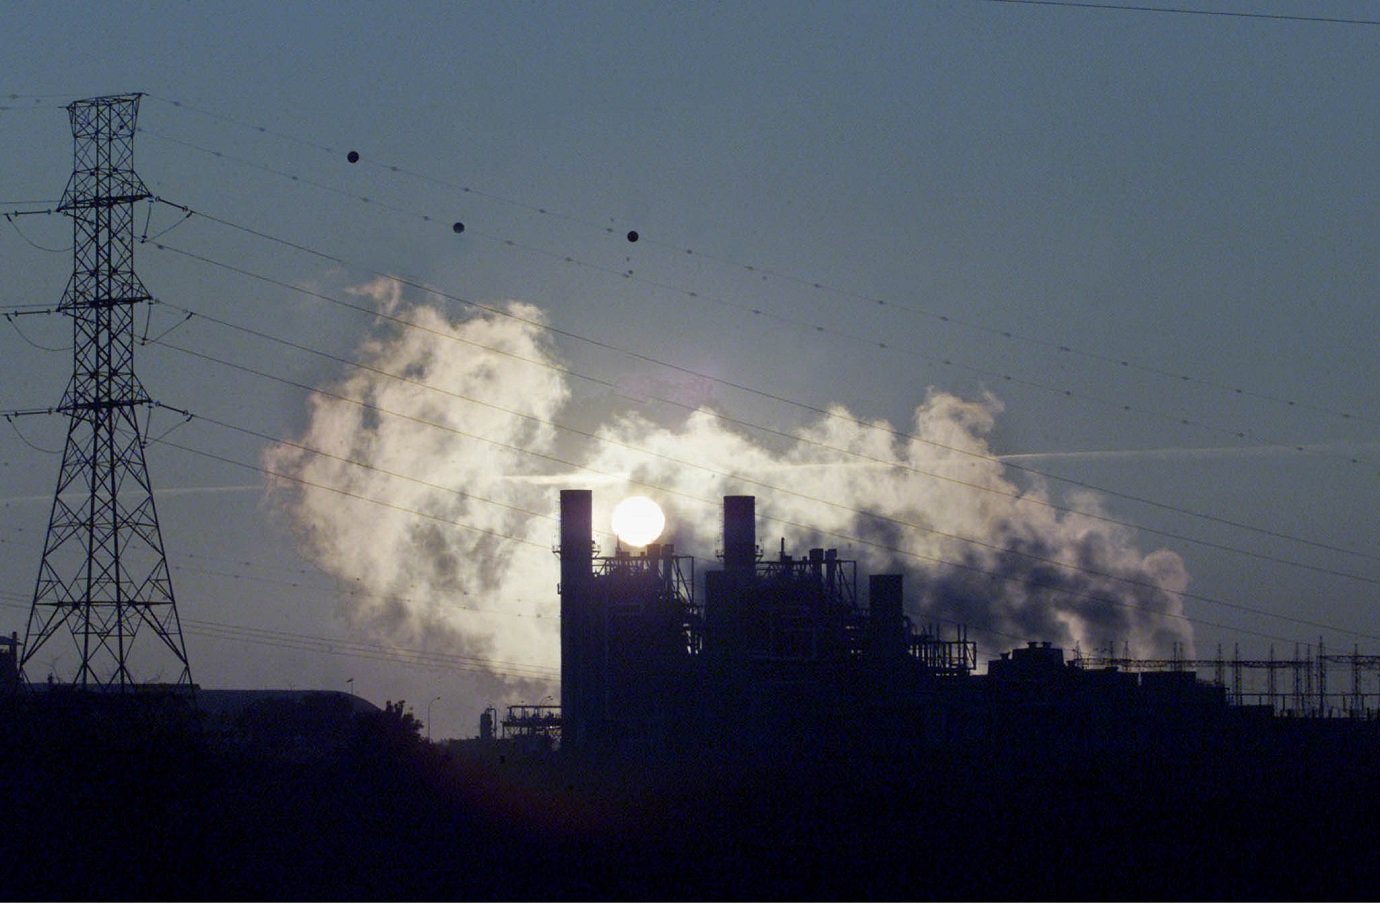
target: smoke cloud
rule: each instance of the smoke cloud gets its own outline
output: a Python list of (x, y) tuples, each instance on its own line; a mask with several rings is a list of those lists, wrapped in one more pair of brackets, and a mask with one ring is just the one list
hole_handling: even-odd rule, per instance
[[(667, 541), (712, 568), (723, 495), (757, 495), (759, 541), (769, 550), (783, 536), (789, 552), (825, 545), (859, 561), (859, 573), (904, 572), (907, 610), (915, 621), (947, 620), (967, 624), (985, 656), (1030, 639), (1092, 649), (1127, 640), (1139, 655), (1166, 655), (1177, 641), (1193, 656), (1191, 629), (1180, 617), (1188, 576), (1180, 557), (1166, 550), (1141, 552), (1127, 528), (1050, 507), (1047, 487), (1015, 484), (986, 441), (1003, 407), (993, 395), (969, 400), (930, 388), (901, 430), (882, 420), (864, 423), (841, 406), (803, 426), (791, 439), (755, 436), (715, 415), (697, 386), (692, 410), (673, 424), (641, 413), (634, 402), (595, 406), (601, 424), (576, 423), (579, 405), (537, 307), (509, 302), (506, 313), (453, 317), (422, 300), (407, 301), (396, 282), (380, 279), (352, 290), (413, 329), (383, 318), (355, 356), (364, 364), (310, 398), (308, 424), (297, 441), (265, 450), (265, 468), (278, 474), (269, 491), (294, 526), (304, 555), (349, 588), (342, 614), (375, 635), (489, 662), (495, 692), (539, 700), (555, 682), (517, 663), (553, 669), (558, 663), (557, 487), (593, 487), (597, 537), (609, 549), (608, 513), (626, 494), (651, 494), (668, 514)], [(1063, 503), (1098, 515), (1100, 500), (1084, 493)]]

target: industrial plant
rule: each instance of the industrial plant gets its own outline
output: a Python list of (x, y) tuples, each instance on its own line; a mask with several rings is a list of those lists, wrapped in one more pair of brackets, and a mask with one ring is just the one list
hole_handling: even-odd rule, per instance
[[(1371, 721), (1374, 714), (1364, 680), (1380, 657), (1318, 652), (1287, 659), (1187, 659), (1177, 647), (1172, 658), (1155, 660), (1065, 651), (1042, 639), (999, 655), (979, 674), (977, 649), (965, 626), (919, 626), (906, 615), (902, 574), (869, 575), (865, 606), (858, 595), (857, 563), (820, 547), (795, 556), (782, 541), (775, 555), (764, 555), (757, 542), (755, 497), (727, 495), (723, 502), (721, 567), (703, 573), (702, 597), (695, 593), (695, 560), (667, 543), (596, 555), (590, 490), (564, 490), (560, 494), (561, 706), (512, 706), (501, 721), (492, 709), (483, 716), (481, 738), (508, 737), (531, 747), (579, 752), (662, 755), (703, 748), (730, 751), (892, 750), (941, 745), (1027, 744), (1045, 749), (1138, 750), (1292, 723)], [(1328, 666), (1349, 671), (1347, 688), (1328, 690)], [(1262, 673), (1269, 684), (1263, 692), (1246, 693), (1242, 676)]]

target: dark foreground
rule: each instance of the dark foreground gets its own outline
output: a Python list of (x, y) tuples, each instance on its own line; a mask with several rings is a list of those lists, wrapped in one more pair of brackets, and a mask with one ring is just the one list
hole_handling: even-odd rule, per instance
[(855, 758), (825, 751), (797, 763), (786, 753), (751, 757), (691, 756), (652, 766), (631, 762), (597, 765), (521, 755), (510, 747), (472, 745), (447, 751), (425, 744), (402, 708), (332, 724), (284, 711), (244, 720), (231, 733), (209, 730), (189, 713), (137, 700), (91, 707), (77, 700), (0, 700), (0, 859), (4, 900), (221, 899), (1371, 899), (1380, 885), (1380, 772), (1374, 731), (1302, 730), (1157, 754), (977, 749)]

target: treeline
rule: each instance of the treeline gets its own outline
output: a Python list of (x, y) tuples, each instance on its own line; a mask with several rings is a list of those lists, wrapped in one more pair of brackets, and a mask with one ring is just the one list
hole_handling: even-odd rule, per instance
[(0, 858), (5, 899), (83, 900), (944, 899), (1369, 899), (1380, 881), (1380, 787), (1374, 732), (1300, 731), (1172, 752), (1083, 754), (991, 745), (923, 752), (896, 750), (860, 758), (839, 747), (799, 762), (788, 745), (746, 757), (702, 752), (665, 760), (582, 761), (522, 754), (508, 743), (429, 746), (403, 703), (340, 720), (287, 703), (248, 712), (230, 728), (213, 726), (178, 699), (50, 694), (0, 699)]

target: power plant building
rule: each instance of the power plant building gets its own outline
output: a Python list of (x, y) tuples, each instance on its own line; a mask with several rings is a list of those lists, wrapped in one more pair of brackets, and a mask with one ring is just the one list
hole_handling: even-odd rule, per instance
[[(764, 556), (757, 541), (755, 496), (723, 497), (721, 560), (717, 567), (697, 574), (695, 559), (664, 543), (596, 556), (590, 490), (563, 490), (560, 495), (561, 707), (508, 715), (515, 735), (535, 735), (575, 752), (665, 753), (715, 749), (745, 751), (910, 750), (918, 745), (1025, 744), (1047, 750), (1138, 750), (1199, 744), (1207, 751), (1235, 732), (1314, 730), (1339, 717), (1359, 728), (1376, 717), (1365, 678), (1380, 671), (1380, 657), (1354, 652), (1295, 652), (1293, 658), (1244, 658), (1187, 659), (1176, 645), (1172, 658), (1148, 660), (1076, 653), (1071, 658), (1047, 640), (1033, 639), (978, 668), (978, 651), (965, 626), (919, 626), (906, 615), (902, 574), (869, 575), (865, 603), (859, 597), (857, 563), (821, 547), (790, 555), (784, 538), (774, 556)], [(1243, 675), (1265, 674), (1266, 691), (1245, 688)], [(1329, 679), (1329, 668), (1349, 672), (1347, 683)], [(1199, 680), (1198, 668), (1210, 669), (1213, 680)], [(1291, 690), (1279, 676), (1293, 676)]]
[(988, 675), (977, 675), (977, 648), (962, 625), (947, 632), (916, 626), (905, 614), (902, 575), (870, 575), (866, 606), (859, 601), (857, 565), (831, 549), (811, 549), (801, 557), (787, 553), (784, 540), (776, 556), (764, 557), (757, 543), (754, 496), (724, 498), (722, 565), (703, 574), (703, 603), (695, 601), (695, 561), (667, 544), (595, 556), (590, 491), (561, 492), (562, 744), (572, 750), (670, 750), (698, 747), (760, 748), (871, 744), (880, 745), (990, 739), (1013, 733), (1073, 729), (1077, 738), (1107, 739), (1117, 734), (1124, 713), (1167, 700), (1199, 712), (1226, 708), (1221, 689), (1197, 682), (1192, 674), (1162, 675), (1143, 685), (1136, 675), (1116, 671), (1071, 669), (1058, 648), (1034, 642), (991, 663)]

